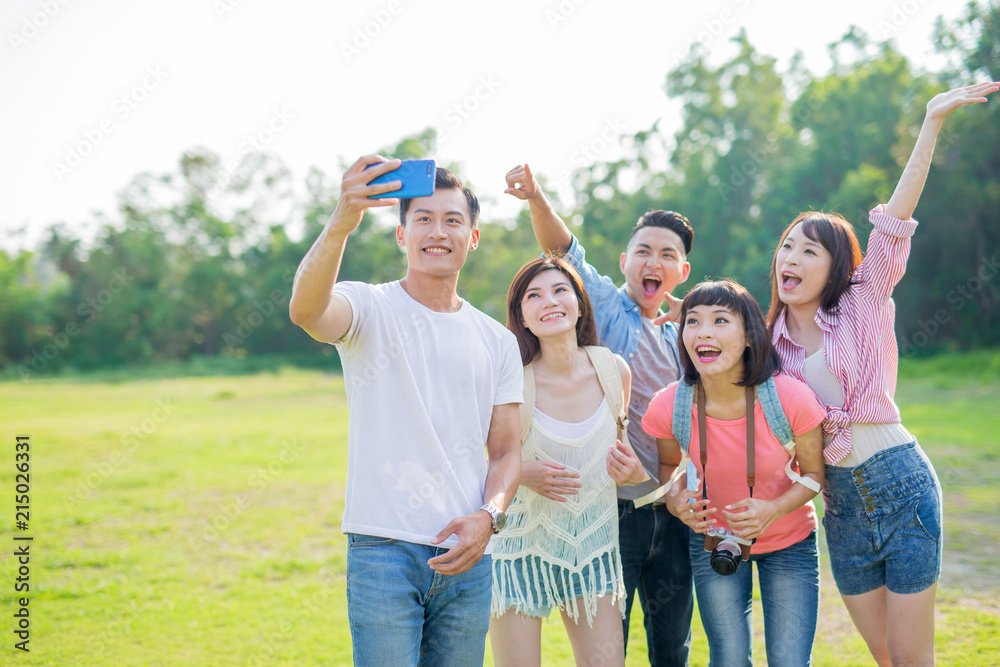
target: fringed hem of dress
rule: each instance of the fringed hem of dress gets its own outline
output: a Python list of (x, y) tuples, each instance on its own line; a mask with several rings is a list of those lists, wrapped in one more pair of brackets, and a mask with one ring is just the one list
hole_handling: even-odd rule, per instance
[[(598, 599), (608, 595), (609, 582), (612, 602), (617, 604), (621, 617), (625, 618), (625, 589), (619, 549), (615, 546), (610, 550), (597, 554), (586, 564), (578, 568), (571, 568), (547, 562), (536, 556), (527, 555), (509, 560), (495, 554), (492, 561), (493, 575), (491, 611), (492, 616), (498, 616), (510, 610), (523, 614), (544, 604), (559, 608), (578, 623), (582, 605), (589, 626), (592, 627)], [(515, 568), (518, 562), (523, 570), (530, 567), (530, 574), (527, 578), (519, 576)], [(573, 595), (577, 584), (584, 594), (580, 597)], [(529, 577), (533, 585), (527, 585)], [(588, 578), (591, 586), (585, 586)]]

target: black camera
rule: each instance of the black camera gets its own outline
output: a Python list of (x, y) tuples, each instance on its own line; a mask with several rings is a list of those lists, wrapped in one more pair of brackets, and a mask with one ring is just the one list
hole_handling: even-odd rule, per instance
[(741, 539), (726, 530), (711, 528), (706, 536), (704, 549), (711, 552), (710, 563), (713, 570), (720, 575), (729, 576), (736, 573), (741, 561), (749, 559), (752, 544)]

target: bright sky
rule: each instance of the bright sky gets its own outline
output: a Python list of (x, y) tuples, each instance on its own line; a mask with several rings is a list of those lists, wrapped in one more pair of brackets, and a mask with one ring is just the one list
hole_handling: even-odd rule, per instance
[(299, 185), (312, 165), (339, 179), (340, 165), (432, 125), (445, 133), (435, 157), (442, 163), (457, 162), (484, 202), (484, 220), (513, 217), (521, 204), (502, 194), (504, 172), (524, 160), (553, 180), (596, 159), (615, 158), (616, 136), (648, 128), (658, 119), (668, 135), (680, 127), (679, 106), (663, 93), (666, 74), (697, 40), (720, 62), (734, 53), (729, 38), (744, 26), (754, 47), (786, 64), (795, 50), (801, 50), (811, 71), (827, 71), (826, 45), (842, 36), (852, 22), (879, 40), (888, 34), (916, 66), (934, 66), (931, 32), (936, 16), (959, 17), (966, 0), (841, 0), (814, 4), (789, 0), (718, 0), (713, 2), (564, 0), (495, 3), (422, 0), (358, 0), (353, 2), (309, 0), (177, 0), (159, 3), (58, 0), (5, 1), (0, 7), (0, 88), (5, 94), (0, 110), (0, 198), (0, 247), (33, 247), (48, 224), (62, 220), (81, 237), (93, 234), (92, 211), (103, 210), (115, 218), (116, 195), (137, 172), (173, 172), (183, 151), (202, 146), (231, 161), (247, 150), (263, 150), (281, 157)]

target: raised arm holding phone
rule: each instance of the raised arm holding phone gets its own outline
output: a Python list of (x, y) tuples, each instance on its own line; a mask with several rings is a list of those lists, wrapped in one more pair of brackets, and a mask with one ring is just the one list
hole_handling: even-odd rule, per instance
[[(437, 168), (432, 195), (413, 198), (371, 198), (401, 189), (401, 180), (371, 183), (401, 165), (378, 155), (361, 157), (344, 173), (338, 206), (298, 269), (290, 303), (290, 319), (317, 340), (336, 345), (342, 360), (350, 415), (348, 431), (348, 474), (342, 530), (348, 537), (347, 598), (355, 665), (413, 664), (446, 655), (460, 664), (482, 664), (491, 597), (491, 562), (487, 551), (491, 536), (503, 528), (505, 511), (517, 489), (520, 473), (519, 412), (523, 375), (517, 343), (513, 334), (457, 296), (457, 281), (468, 254), (479, 246), (478, 199), (452, 172)], [(358, 228), (367, 208), (397, 205), (401, 208), (396, 240), (407, 256), (407, 274), (398, 281), (376, 285), (337, 279), (349, 235)]]

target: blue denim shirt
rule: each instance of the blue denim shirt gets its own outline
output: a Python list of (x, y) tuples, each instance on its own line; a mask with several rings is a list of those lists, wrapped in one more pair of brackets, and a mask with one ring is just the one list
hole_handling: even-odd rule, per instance
[[(630, 365), (637, 350), (642, 330), (641, 313), (640, 308), (627, 294), (624, 286), (617, 288), (612, 279), (599, 273), (596, 269), (586, 262), (584, 248), (574, 236), (565, 257), (580, 273), (594, 311), (598, 334), (602, 345), (624, 358)], [(678, 368), (681, 368), (677, 346), (678, 327), (676, 323), (667, 323), (661, 327), (665, 341), (674, 353)]]

